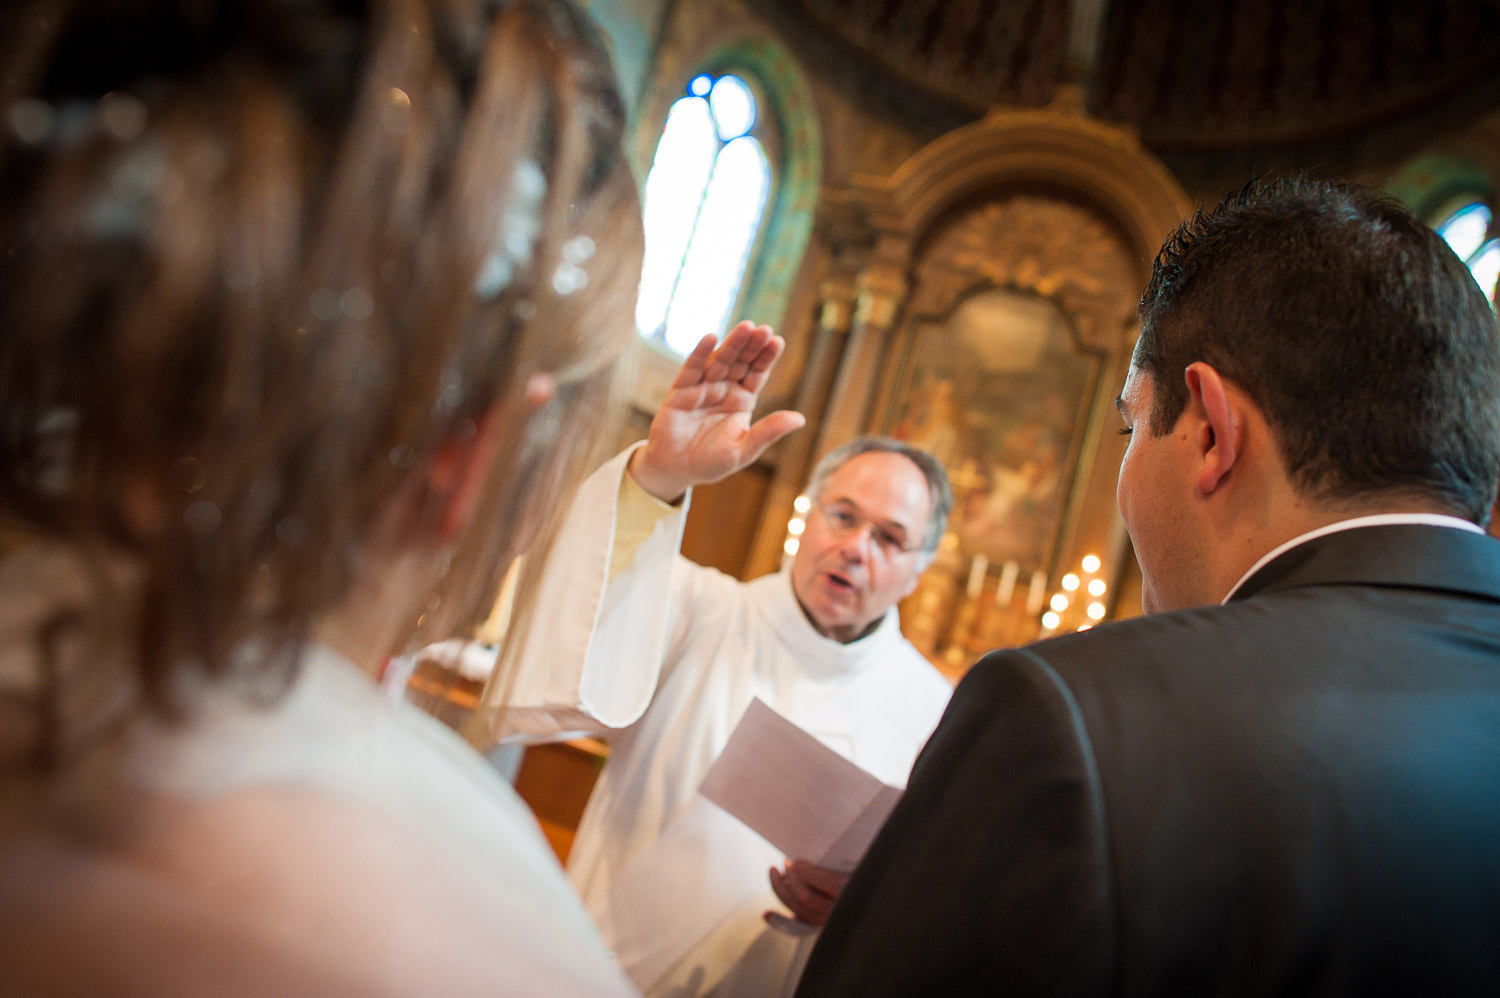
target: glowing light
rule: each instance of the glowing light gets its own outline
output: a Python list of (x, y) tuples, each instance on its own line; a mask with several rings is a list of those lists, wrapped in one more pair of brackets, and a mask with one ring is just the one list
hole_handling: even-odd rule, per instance
[(1438, 233), (1461, 259), (1466, 259), (1475, 253), (1484, 241), (1492, 220), (1491, 212), (1485, 204), (1473, 203), (1458, 210), (1438, 227)]
[(1099, 571), (1102, 563), (1099, 557), (1093, 554), (1088, 554), (1083, 557), (1081, 565), (1085, 573), (1091, 574)]
[(37, 145), (47, 140), (52, 133), (56, 118), (56, 114), (51, 105), (38, 100), (27, 98), (13, 104), (7, 116), (11, 128), (18, 138), (31, 145)]
[(383, 126), (391, 133), (397, 135), (405, 134), (410, 127), (411, 117), (411, 101), (409, 96), (403, 89), (392, 87), (387, 92), (387, 100), (381, 108), (380, 115)]
[(636, 311), (637, 330), (642, 337), (663, 343), (668, 349), (685, 356), (705, 334), (720, 334), (729, 321), (761, 223), (771, 185), (770, 163), (759, 141), (748, 133), (754, 128), (757, 114), (753, 93), (741, 78), (730, 75), (715, 80), (700, 74), (689, 85), (690, 96), (680, 98), (670, 110), (645, 187), (644, 212), (646, 250)]
[(1080, 632), (1086, 631), (1092, 628), (1093, 624), (1091, 623), (1083, 623), (1078, 626), (1076, 630)]
[(1090, 581), (1088, 585), (1088, 592), (1091, 596), (1098, 597), (1102, 596), (1105, 592), (1107, 587), (1105, 582), (1101, 579), (1096, 578)]
[(1079, 587), (1080, 583), (1078, 576), (1072, 573), (1068, 573), (1063, 576), (1061, 580), (1061, 585), (1063, 589), (1070, 592), (1074, 591)]
[(139, 99), (125, 93), (111, 92), (100, 99), (98, 107), (101, 121), (105, 128), (116, 138), (122, 141), (131, 141), (138, 137), (147, 123), (147, 108)]
[(1060, 623), (1060, 618), (1058, 614), (1049, 610), (1041, 618), (1044, 628), (1048, 630), (1055, 630)]
[(1469, 263), (1469, 268), (1476, 281), (1487, 297), (1493, 299), (1497, 283), (1500, 278), (1500, 241), (1490, 241)]
[(217, 505), (207, 500), (198, 500), (187, 507), (184, 513), (185, 524), (189, 531), (200, 537), (208, 536), (216, 531), (222, 521), (222, 515)]
[(800, 543), (797, 537), (789, 537), (784, 544), (783, 551), (788, 555), (795, 555), (799, 549)]
[(809, 512), (811, 508), (811, 501), (809, 497), (805, 495), (799, 495), (794, 501), (793, 506), (795, 511), (800, 514), (805, 514)]
[(722, 77), (713, 85), (709, 99), (720, 139), (727, 142), (749, 132), (754, 125), (756, 114), (754, 98), (746, 84), (739, 78), (731, 75)]
[(665, 320), (676, 281), (710, 179), (718, 149), (708, 103), (698, 97), (678, 99), (669, 112), (645, 188), (643, 211), (646, 247), (636, 314), (637, 329), (643, 337), (655, 335)]
[(1086, 613), (1092, 619), (1097, 621), (1101, 619), (1105, 616), (1106, 610), (1103, 604), (1098, 602), (1089, 603)]
[(804, 532), (806, 525), (805, 521), (799, 517), (794, 517), (788, 523), (788, 532), (795, 537), (799, 537)]
[(1057, 593), (1052, 596), (1049, 604), (1052, 610), (1060, 613), (1068, 608), (1069, 602), (1068, 597), (1061, 593)]
[(746, 135), (727, 144), (716, 160), (668, 312), (664, 336), (667, 347), (681, 354), (687, 354), (705, 334), (723, 331), (732, 310), (759, 227), (770, 185), (770, 166), (758, 140)]

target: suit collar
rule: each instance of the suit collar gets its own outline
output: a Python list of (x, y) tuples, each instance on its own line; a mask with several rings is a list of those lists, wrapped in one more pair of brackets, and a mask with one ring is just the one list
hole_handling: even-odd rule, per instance
[(1360, 527), (1316, 537), (1277, 556), (1246, 579), (1228, 601), (1237, 602), (1264, 592), (1309, 585), (1342, 584), (1396, 586), (1457, 592), (1500, 600), (1500, 542), (1486, 536), (1440, 526), (1402, 524)]
[(1418, 523), (1455, 528), (1478, 534), (1484, 531), (1477, 525), (1450, 515), (1430, 513), (1414, 512), (1410, 513), (1391, 513), (1360, 516), (1323, 525), (1284, 542), (1262, 556), (1247, 570), (1219, 603), (1227, 603), (1243, 584), (1263, 567), (1284, 552), (1326, 534), (1367, 526)]

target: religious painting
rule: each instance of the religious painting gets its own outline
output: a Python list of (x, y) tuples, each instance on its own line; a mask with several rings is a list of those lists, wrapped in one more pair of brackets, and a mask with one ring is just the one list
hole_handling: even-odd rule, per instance
[(963, 298), (946, 317), (917, 321), (912, 351), (895, 405), (891, 435), (932, 452), (950, 473), (956, 499), (950, 525), (966, 558), (982, 555), (992, 564), (1016, 561), (1025, 572), (1050, 570), (1102, 362), (1102, 354), (1081, 348), (1065, 314), (1052, 301), (1035, 294), (989, 288)]

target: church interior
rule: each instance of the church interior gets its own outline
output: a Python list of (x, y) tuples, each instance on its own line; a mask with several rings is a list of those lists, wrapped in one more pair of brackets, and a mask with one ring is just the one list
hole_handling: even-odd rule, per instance
[(491, 994), (610, 998), (1021, 994), (1500, 995), (1500, 60), (1500, 0), (20, 0), (0, 4), (0, 916), (0, 994)]
[[(1500, 265), (1500, 224), (1494, 220), (1500, 146), (1500, 5), (1484, 2), (1188, 0), (596, 0), (586, 5), (606, 34), (630, 114), (629, 150), (643, 191), (647, 238), (628, 415), (618, 429), (618, 445), (642, 438), (685, 350), (745, 317), (774, 326), (788, 344), (761, 407), (802, 411), (809, 423), (740, 474), (695, 491), (682, 548), (686, 557), (745, 580), (774, 571), (797, 546), (808, 504), (801, 491), (818, 456), (864, 432), (890, 435), (928, 449), (949, 471), (956, 505), (936, 559), (899, 610), (906, 637), (954, 682), (985, 651), (1140, 613), (1140, 575), (1115, 504), (1115, 478), (1124, 446), (1114, 405), (1137, 332), (1135, 305), (1160, 242), (1182, 218), (1253, 179), (1302, 172), (1379, 186), (1442, 232), (1492, 298)], [(529, 750), (516, 783), (562, 854), (605, 751), (597, 742)], [(479, 683), (421, 665), (408, 695), (453, 721), (474, 701)]]

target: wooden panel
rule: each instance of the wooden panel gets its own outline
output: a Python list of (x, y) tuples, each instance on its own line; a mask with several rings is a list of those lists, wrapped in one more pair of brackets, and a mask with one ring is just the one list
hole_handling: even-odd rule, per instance
[(696, 563), (712, 567), (736, 577), (743, 577), (772, 477), (772, 469), (757, 464), (721, 482), (695, 488), (684, 534), (682, 553)]
[(535, 746), (527, 749), (516, 779), (515, 789), (536, 816), (546, 837), (561, 861), (566, 862), (583, 811), (607, 756), (607, 747), (591, 738), (573, 742)]
[(465, 678), (435, 662), (421, 661), (409, 679), (405, 694), (406, 700), (457, 731), (461, 729), (464, 721), (477, 705), (484, 683)]

